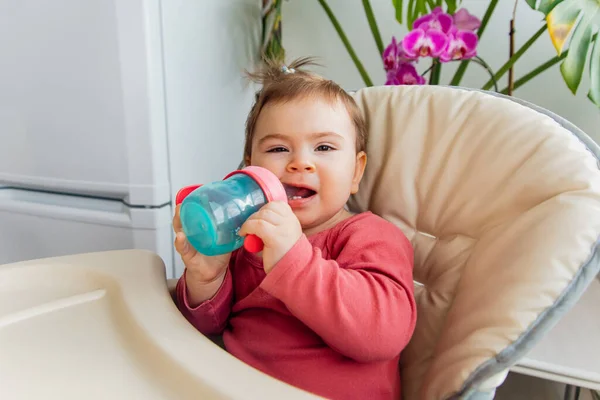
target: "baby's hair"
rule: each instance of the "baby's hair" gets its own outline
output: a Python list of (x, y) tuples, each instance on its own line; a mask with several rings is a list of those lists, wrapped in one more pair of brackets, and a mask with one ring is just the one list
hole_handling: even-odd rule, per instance
[(356, 141), (355, 145), (357, 153), (366, 150), (367, 140), (367, 124), (354, 99), (336, 83), (306, 70), (305, 66), (318, 65), (312, 57), (304, 57), (296, 59), (287, 65), (277, 60), (265, 60), (262, 68), (254, 72), (247, 72), (247, 76), (253, 81), (263, 86), (256, 94), (255, 101), (247, 118), (246, 123), (244, 154), (244, 159), (250, 158), (252, 149), (252, 143), (258, 118), (263, 108), (268, 104), (284, 103), (296, 99), (312, 96), (322, 97), (331, 102), (342, 101), (351, 119), (356, 131)]

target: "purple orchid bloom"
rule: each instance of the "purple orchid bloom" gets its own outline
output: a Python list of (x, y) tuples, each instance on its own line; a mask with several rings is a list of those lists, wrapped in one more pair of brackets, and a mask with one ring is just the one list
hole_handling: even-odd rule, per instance
[(444, 33), (448, 33), (452, 26), (454, 22), (452, 16), (448, 14), (443, 12), (441, 7), (435, 7), (431, 13), (423, 16), (415, 20), (413, 24), (413, 29), (421, 29), (426, 32), (430, 30), (438, 30)]
[(398, 70), (389, 70), (386, 75), (386, 80), (385, 85), (400, 85), (400, 83), (396, 75), (397, 71)]
[(397, 68), (399, 64), (398, 56), (399, 46), (394, 35), (390, 44), (386, 48), (383, 53), (383, 62), (385, 71), (393, 70)]
[(404, 51), (401, 45), (396, 40), (395, 36), (393, 35), (391, 43), (387, 46), (382, 55), (384, 67), (385, 71), (396, 70), (401, 64), (411, 62), (415, 59), (407, 56)]
[(454, 26), (459, 30), (474, 31), (478, 29), (481, 25), (481, 21), (476, 17), (468, 12), (465, 8), (461, 8), (454, 13), (453, 18)]
[(410, 63), (401, 64), (397, 70), (392, 70), (388, 71), (386, 85), (422, 85), (425, 83), (425, 79), (419, 75), (414, 65)]
[(407, 34), (403, 39), (401, 43), (403, 49), (407, 56), (412, 58), (421, 57), (438, 57), (442, 54), (448, 43), (448, 36), (440, 30), (431, 29), (426, 31), (420, 28), (416, 28)]
[(477, 55), (476, 49), (478, 41), (478, 37), (474, 32), (465, 30), (458, 30), (455, 28), (448, 34), (449, 41), (447, 46), (439, 58), (443, 62), (472, 58)]

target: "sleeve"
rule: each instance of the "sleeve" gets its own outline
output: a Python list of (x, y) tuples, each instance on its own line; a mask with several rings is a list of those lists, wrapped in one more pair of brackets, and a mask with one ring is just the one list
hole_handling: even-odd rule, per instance
[(413, 262), (413, 249), (408, 240), (398, 228), (385, 220), (374, 219), (369, 224), (358, 223), (345, 227), (332, 247), (340, 249), (336, 260), (324, 259), (320, 249), (312, 246), (304, 234), (260, 284), (263, 289), (284, 303), (291, 313), (309, 327), (336, 351), (359, 362), (369, 362), (391, 359), (399, 355), (412, 336), (416, 322), (416, 306), (412, 276)]
[(231, 310), (233, 298), (233, 287), (230, 267), (228, 268), (224, 279), (217, 293), (210, 299), (193, 308), (190, 307), (187, 297), (186, 278), (185, 270), (179, 280), (176, 287), (177, 305), (180, 311), (187, 320), (197, 329), (203, 334), (208, 336), (221, 334), (225, 328)]

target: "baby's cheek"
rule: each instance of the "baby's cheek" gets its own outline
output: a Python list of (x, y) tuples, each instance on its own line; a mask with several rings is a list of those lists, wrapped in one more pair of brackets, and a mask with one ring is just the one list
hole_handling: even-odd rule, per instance
[(259, 156), (252, 159), (252, 166), (256, 166), (268, 169), (272, 172), (277, 175), (279, 171), (277, 169), (277, 163), (272, 160), (269, 159), (269, 157), (263, 157)]

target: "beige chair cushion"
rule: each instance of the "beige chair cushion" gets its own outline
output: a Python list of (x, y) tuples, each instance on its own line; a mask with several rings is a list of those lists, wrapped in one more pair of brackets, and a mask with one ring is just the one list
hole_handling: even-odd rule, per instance
[(600, 234), (600, 176), (596, 157), (569, 131), (547, 116), (508, 100), (473, 91), (433, 86), (400, 86), (362, 89), (353, 94), (369, 123), (368, 165), (359, 193), (351, 199), (349, 206), (356, 211), (369, 209), (398, 225), (409, 237), (415, 248), (415, 276), (418, 307), (417, 329), (401, 360), (405, 399), (443, 399), (464, 391), (465, 382), (474, 376), (478, 369), (515, 343), (535, 324), (542, 313), (552, 308), (591, 256)]

